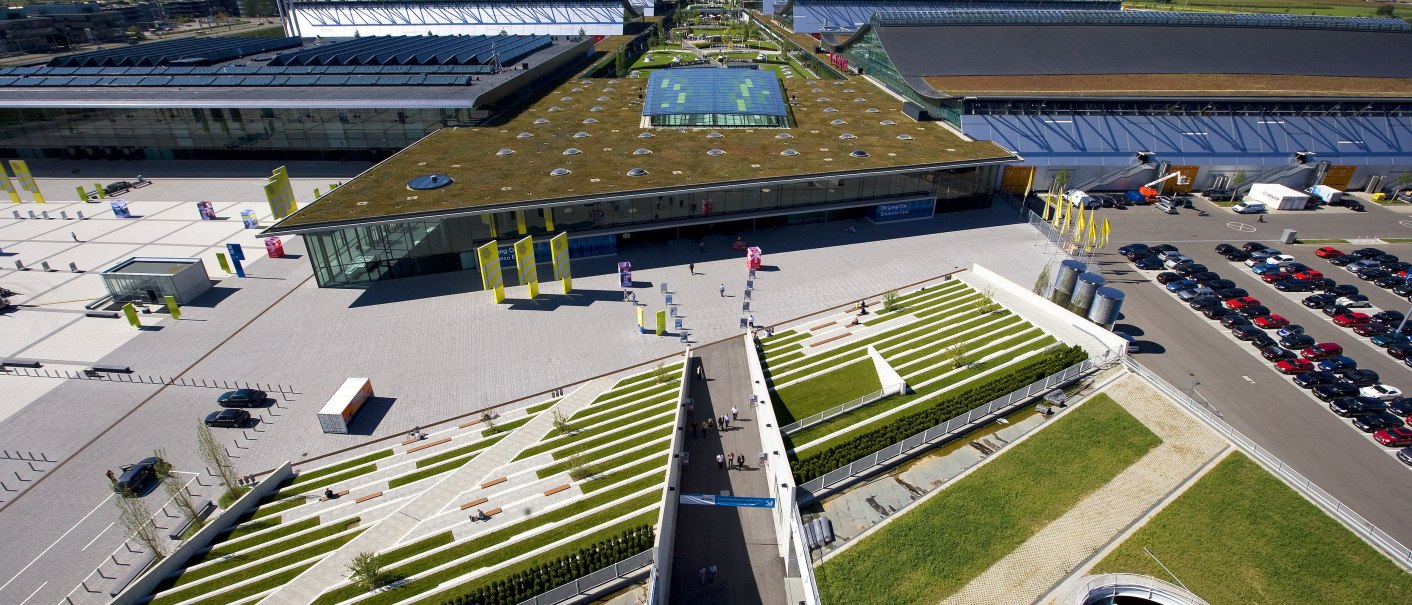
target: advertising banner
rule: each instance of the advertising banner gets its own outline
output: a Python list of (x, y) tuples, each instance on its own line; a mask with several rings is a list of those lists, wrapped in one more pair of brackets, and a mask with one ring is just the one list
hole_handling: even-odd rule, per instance
[(618, 262), (618, 270), (620, 277), (620, 286), (623, 288), (630, 288), (633, 284), (631, 273), (631, 263), (626, 261)]
[(240, 214), (244, 228), (249, 229), (254, 229), (259, 228), (259, 221), (255, 211), (247, 209), (240, 211)]
[(110, 200), (110, 206), (114, 214), (115, 218), (123, 219), (132, 218), (128, 205), (125, 201), (121, 200)]
[(875, 223), (879, 223), (929, 218), (934, 215), (935, 205), (935, 199), (924, 199), (911, 201), (876, 205), (868, 209), (868, 218)]
[(235, 273), (238, 277), (242, 278), (246, 277), (241, 261), (246, 260), (241, 244), (233, 243), (226, 244), (227, 252)]
[(141, 324), (138, 315), (134, 306), (130, 301), (121, 308), (130, 326), (140, 328)]
[(554, 279), (562, 284), (564, 294), (568, 294), (572, 290), (571, 277), (571, 269), (567, 233), (560, 233), (549, 240)]
[(0, 174), (0, 189), (3, 189), (8, 195), (11, 201), (17, 204), (22, 203), (22, 201), (14, 186), (9, 179), (8, 175)]
[(181, 315), (178, 304), (175, 297), (169, 295), (164, 297), (166, 306), (173, 319), (178, 319), (179, 321)]
[(228, 274), (232, 272), (228, 261), (225, 252), (217, 252), (216, 255), (219, 267)]
[(528, 286), (529, 296), (532, 300), (539, 295), (537, 265), (535, 259), (533, 238), (528, 236), (515, 243), (516, 261), (520, 283)]
[(517, 233), (521, 235), (527, 234), (527, 223), (524, 211), (516, 211), (514, 212), (517, 228)]
[(760, 269), (762, 261), (762, 250), (758, 247), (751, 247), (747, 249), (747, 269), (754, 271)]
[(494, 302), (501, 303), (505, 300), (503, 281), (499, 259), (499, 248), (497, 242), (492, 240), (477, 249), (478, 263), (480, 267), (484, 290), (485, 289), (493, 292)]
[(45, 200), (40, 192), (26, 163), (24, 160), (10, 160), (9, 163), (15, 175), (16, 180), (20, 185), (23, 190), (31, 192), (35, 199), (36, 203), (45, 203)]
[(645, 333), (646, 331), (645, 308), (642, 306), (634, 305), (637, 315), (637, 322), (639, 333)]
[(544, 220), (546, 225), (546, 230), (552, 232), (554, 229), (554, 224), (552, 212), (551, 208), (544, 208), (542, 211)]
[(206, 201), (197, 202), (198, 211), (200, 218), (204, 221), (215, 220), (217, 217), (212, 202)]
[(283, 258), (285, 255), (282, 243), (279, 237), (269, 237), (264, 240), (264, 242), (267, 252), (267, 256), (270, 258)]
[(667, 318), (666, 311), (656, 311), (656, 335), (661, 336), (665, 333), (667, 324)]
[(296, 200), (289, 182), (286, 168), (282, 166), (275, 169), (264, 188), (274, 219), (279, 221), (297, 210)]

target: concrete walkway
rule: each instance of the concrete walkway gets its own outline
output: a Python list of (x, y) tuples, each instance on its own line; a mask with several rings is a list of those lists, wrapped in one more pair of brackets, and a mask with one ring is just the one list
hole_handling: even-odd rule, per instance
[(1043, 596), (1069, 573), (1179, 488), (1210, 461), (1228, 448), (1229, 444), (1179, 408), (1137, 376), (1129, 375), (1103, 391), (1162, 439), (1163, 443), (1039, 532), (942, 603), (946, 605), (959, 604), (971, 605), (1031, 603)]
[[(678, 510), (674, 550), (670, 602), (697, 605), (786, 604), (784, 569), (773, 527), (772, 510), (766, 509), (682, 505)], [(684, 448), (690, 459), (679, 486), (684, 493), (769, 497), (765, 473), (758, 465), (761, 442), (753, 413), (748, 404), (750, 382), (743, 339), (735, 338), (695, 351), (707, 379), (691, 384), (690, 395), (694, 400), (694, 418), (696, 422), (727, 414), (733, 405), (741, 409), (738, 421), (727, 431), (713, 431), (692, 439), (688, 430)], [(745, 455), (745, 468), (730, 470), (718, 468), (716, 455), (731, 452)], [(714, 581), (703, 584), (697, 571), (713, 563), (719, 569)]]
[(509, 463), (524, 449), (538, 442), (552, 429), (555, 409), (568, 417), (588, 405), (617, 381), (613, 378), (600, 378), (588, 382), (475, 457), (421, 494), (409, 500), (390, 516), (338, 549), (267, 597), (265, 603), (311, 603), (329, 588), (341, 582), (347, 575), (346, 565), (357, 553), (385, 551), (397, 545), (422, 522), (435, 516), (461, 494), (473, 489), (488, 478), (490, 473)]

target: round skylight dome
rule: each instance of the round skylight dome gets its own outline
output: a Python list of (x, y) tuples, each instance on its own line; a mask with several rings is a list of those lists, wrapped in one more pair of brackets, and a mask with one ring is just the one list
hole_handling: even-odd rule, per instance
[(604, 108), (600, 106), (595, 106), (590, 109), (590, 112), (599, 112), (604, 111)]
[(915, 138), (910, 135), (906, 134), (902, 134), (895, 137), (899, 140), (914, 140), (912, 139)]
[(501, 149), (496, 152), (496, 156), (506, 156), (513, 155), (516, 151), (509, 149)]
[(818, 93), (823, 92), (823, 89), (819, 88), (814, 88), (810, 90), (812, 91), (810, 92)]
[(627, 176), (634, 177), (642, 176), (647, 174), (647, 171), (641, 168), (635, 167), (626, 172)]
[(551, 112), (556, 112), (563, 111), (562, 108), (556, 106), (552, 106), (546, 111)]
[(866, 151), (862, 150), (855, 150), (850, 152), (850, 156), (857, 158), (865, 158), (870, 156)]
[(708, 155), (713, 156), (718, 156), (725, 155), (725, 151), (718, 149), (712, 149), (707, 152)]
[(651, 150), (644, 148), (640, 148), (633, 151), (632, 155), (640, 156), (645, 155), (649, 155), (653, 153)]
[(548, 120), (544, 118), (539, 118), (534, 121), (534, 124), (542, 124), (549, 123), (549, 120)]
[(605, 96), (601, 96), (596, 99), (596, 100), (602, 102), (611, 100), (609, 99), (611, 98)]
[[(568, 102), (573, 100), (573, 98), (568, 96), (565, 96), (560, 99), (561, 101)], [(575, 91), (579, 90), (580, 89), (575, 89)]]
[(582, 153), (580, 149), (574, 148), (567, 148), (562, 154), (567, 156), (572, 155), (577, 155)]
[(574, 133), (573, 138), (586, 138), (590, 136), (587, 132), (581, 132)]
[(583, 124), (595, 124), (599, 121), (593, 118), (588, 118), (582, 121)]
[(859, 97), (854, 99), (854, 102), (866, 102), (866, 99), (861, 97)]
[(876, 108), (869, 108), (865, 111), (868, 113), (880, 113), (880, 110)]
[(563, 168), (556, 168), (550, 172), (550, 176), (563, 176), (571, 174), (570, 170)]
[(826, 97), (820, 97), (816, 99), (816, 101), (821, 102), (827, 102), (830, 100)]
[(822, 110), (825, 112), (831, 113), (839, 111), (836, 109), (831, 107), (827, 107)]
[(655, 135), (649, 132), (643, 132), (636, 136), (638, 136), (638, 138), (653, 138)]
[(854, 90), (850, 88), (847, 88), (843, 89), (843, 92), (847, 93), (851, 93), (855, 91)]
[[(574, 87), (576, 88), (571, 89), (571, 92), (582, 92), (583, 88)], [(568, 100), (567, 96), (564, 100)]]
[(528, 132), (522, 132), (515, 136), (518, 139), (523, 139), (532, 138), (534, 135)]
[(784, 139), (791, 139), (793, 138), (792, 134), (786, 133), (781, 133), (776, 135), (775, 134), (775, 138), (783, 140)]
[(892, 120), (884, 120), (879, 122), (879, 124), (885, 126), (889, 126), (896, 125), (896, 122)]
[(713, 131), (713, 132), (708, 133), (707, 138), (712, 139), (716, 139), (723, 138), (723, 135), (721, 133)]
[(795, 156), (799, 155), (799, 152), (793, 149), (787, 149), (780, 152), (780, 155), (785, 156)]
[(840, 119), (835, 119), (831, 121), (832, 126), (833, 125), (843, 125), (847, 123), (846, 120)]
[(852, 140), (857, 138), (855, 134), (849, 133), (844, 133), (839, 136), (840, 139), (847, 140)]

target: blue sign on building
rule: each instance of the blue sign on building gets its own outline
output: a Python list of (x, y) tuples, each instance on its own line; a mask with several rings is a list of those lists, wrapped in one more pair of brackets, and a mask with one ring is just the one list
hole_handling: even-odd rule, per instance
[(868, 218), (875, 223), (891, 222), (895, 221), (919, 219), (933, 217), (935, 210), (935, 199), (930, 198), (903, 202), (880, 204), (868, 209)]
[(682, 493), (679, 498), (680, 504), (735, 507), (774, 508), (775, 504), (775, 498), (746, 497), (706, 494), (690, 494)]

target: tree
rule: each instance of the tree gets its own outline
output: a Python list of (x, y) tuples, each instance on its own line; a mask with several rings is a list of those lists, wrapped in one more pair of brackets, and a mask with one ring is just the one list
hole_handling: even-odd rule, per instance
[(569, 462), (571, 480), (580, 481), (590, 478), (599, 472), (596, 466), (581, 455), (577, 454), (570, 457)]
[(883, 309), (888, 312), (894, 312), (899, 306), (898, 302), (899, 296), (895, 290), (891, 290), (884, 293), (882, 297)]
[(1242, 185), (1247, 178), (1247, 173), (1244, 169), (1240, 169), (1235, 174), (1231, 183), (1230, 188), (1234, 190)]
[(153, 514), (144, 501), (134, 495), (120, 494), (113, 499), (119, 510), (119, 522), (129, 536), (136, 540), (155, 554), (158, 559), (166, 556), (164, 541), (152, 519)]
[(553, 411), (553, 426), (560, 435), (569, 435), (573, 430), (570, 424), (567, 416), (557, 409)]
[(952, 362), (954, 368), (960, 368), (965, 366), (968, 361), (966, 341), (958, 339), (951, 344), (947, 350), (947, 356)]
[(486, 427), (486, 431), (491, 434), (499, 433), (500, 429), (495, 422), (495, 416), (493, 416), (488, 412), (484, 412), (481, 418), (482, 424)]
[(1071, 171), (1066, 168), (1058, 171), (1054, 174), (1051, 194), (1056, 192), (1060, 197), (1060, 203), (1063, 203), (1063, 195), (1071, 177)]
[(1042, 269), (1037, 279), (1033, 289), (1034, 293), (1038, 295), (1043, 296), (1048, 289), (1051, 278), (1049, 263), (1046, 263)]
[(192, 520), (192, 525), (198, 529), (204, 525), (204, 520), (199, 516), (199, 512), (185, 485), (177, 475), (172, 472), (172, 466), (166, 462), (163, 450), (159, 449), (153, 453), (161, 461), (156, 469), (155, 469), (165, 491), (176, 508), (180, 510), (182, 514)]
[(198, 451), (203, 461), (219, 475), (226, 487), (225, 497), (231, 499), (238, 496), (239, 481), (232, 462), (226, 449), (216, 438), (208, 426), (198, 420)]
[(1379, 6), (1375, 12), (1375, 16), (1386, 17), (1393, 17), (1395, 14), (1395, 8), (1392, 4), (1388, 3)]
[(380, 562), (374, 553), (368, 552), (359, 552), (345, 565), (349, 573), (348, 579), (364, 591), (371, 591), (384, 585), (387, 579)]
[(654, 370), (655, 376), (658, 383), (665, 383), (670, 381), (671, 377), (663, 362), (659, 362), (655, 365)]
[(994, 291), (992, 287), (987, 287), (980, 293), (980, 297), (975, 301), (975, 309), (978, 314), (982, 315), (990, 313), (998, 309), (999, 305), (994, 300)]
[(616, 55), (614, 72), (617, 77), (622, 77), (627, 75), (629, 67), (626, 54), (620, 51)]

